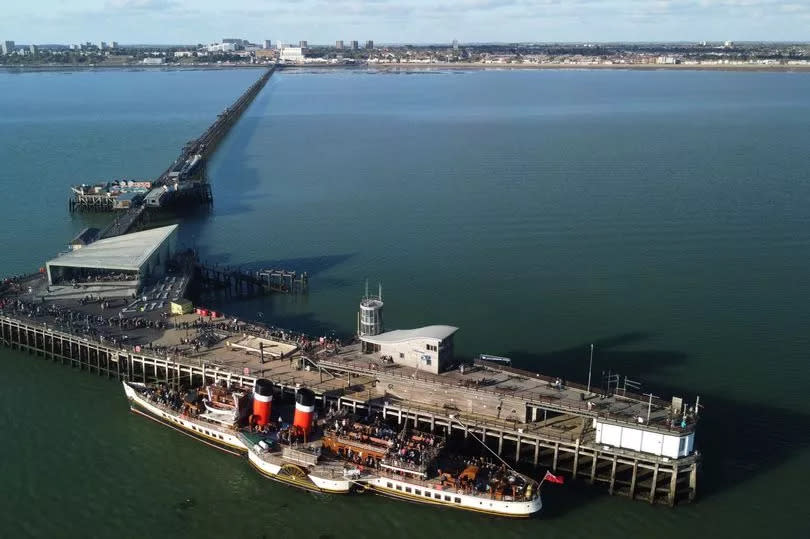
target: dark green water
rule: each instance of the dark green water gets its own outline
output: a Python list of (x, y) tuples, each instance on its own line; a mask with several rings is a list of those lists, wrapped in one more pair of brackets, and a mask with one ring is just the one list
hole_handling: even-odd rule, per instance
[[(700, 398), (705, 409), (697, 444), (705, 456), (698, 503), (673, 510), (609, 497), (582, 485), (544, 489), (545, 512), (529, 522), (514, 522), (366, 497), (350, 499), (312, 496), (257, 477), (248, 465), (129, 413), (117, 384), (1, 349), (0, 428), (4, 442), (0, 468), (0, 536), (78, 536), (417, 537), (642, 537), (808, 535), (806, 509), (810, 462), (810, 405), (807, 398), (810, 307), (810, 77), (805, 74), (587, 71), (489, 72), (465, 73), (282, 73), (273, 79), (218, 151), (210, 167), (216, 201), (212, 214), (185, 220), (180, 234), (212, 261), (250, 266), (282, 265), (311, 272), (311, 292), (307, 298), (281, 297), (223, 305), (228, 311), (314, 332), (333, 328), (351, 332), (363, 278), (383, 281), (388, 328), (447, 322), (459, 326), (457, 352), (509, 355), (525, 367), (585, 380), (588, 343), (597, 343), (594, 371), (611, 369), (643, 381), (645, 390)], [(3, 274), (35, 269), (92, 218), (67, 214), (67, 184), (123, 176), (154, 176), (259, 74), (249, 71), (0, 74), (0, 201)]]

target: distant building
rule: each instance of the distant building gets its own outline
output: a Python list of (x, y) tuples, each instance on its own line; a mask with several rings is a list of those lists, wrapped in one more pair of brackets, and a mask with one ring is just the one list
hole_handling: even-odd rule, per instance
[(731, 41), (724, 41), (724, 45), (723, 43), (724, 48), (732, 48), (734, 45), (735, 44)]
[(373, 49), (374, 48), (374, 44), (373, 40), (367, 40), (366, 43), (365, 48), (369, 50)]
[(119, 45), (117, 41), (111, 41), (110, 44), (110, 48), (115, 49), (117, 49)]
[(2, 54), (6, 55), (11, 54), (15, 51), (15, 42), (13, 41), (8, 40), (2, 42)]
[(279, 51), (285, 47), (285, 45), (282, 40), (278, 40), (276, 43), (276, 47)]
[(35, 55), (39, 54), (39, 50), (37, 46), (32, 44), (29, 47), (30, 54)]
[(656, 58), (656, 63), (659, 64), (665, 64), (670, 65), (679, 63), (678, 62), (678, 61), (675, 57), (667, 56), (660, 56)]
[(344, 44), (343, 40), (337, 40), (335, 46), (335, 48), (339, 50), (343, 50), (344, 46)]
[(218, 43), (212, 44), (207, 47), (207, 52), (232, 52), (237, 50), (237, 46), (235, 43), (227, 42)]
[(220, 43), (224, 45), (226, 44), (235, 46), (232, 50), (242, 50), (246, 47), (250, 45), (249, 41), (244, 39), (230, 38), (223, 38)]
[(308, 44), (307, 40), (300, 40), (299, 43), (299, 47), (303, 49), (304, 49), (308, 48)]
[(99, 48), (100, 50), (104, 50), (107, 49), (107, 43), (103, 41), (102, 40), (99, 44)]
[(452, 42), (452, 46), (453, 50), (457, 51), (459, 48), (458, 40), (454, 39)]
[(263, 49), (267, 50), (272, 48), (272, 41), (268, 39), (265, 39), (263, 43)]
[(153, 58), (144, 58), (141, 62), (145, 65), (160, 65), (165, 63), (165, 59), (160, 57), (157, 57)]
[(281, 51), (279, 59), (282, 61), (293, 62), (304, 62), (304, 57), (303, 48), (299, 47), (283, 47)]
[(351, 50), (355, 50), (355, 51), (359, 49), (359, 44), (357, 40), (353, 40), (350, 42), (351, 46)]

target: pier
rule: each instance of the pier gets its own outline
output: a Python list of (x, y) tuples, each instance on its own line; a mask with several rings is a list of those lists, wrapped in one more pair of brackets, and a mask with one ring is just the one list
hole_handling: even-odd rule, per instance
[[(171, 230), (161, 239), (142, 238), (144, 258), (133, 265), (109, 264), (109, 253), (99, 252), (112, 242), (102, 241), (47, 262), (47, 275), (30, 276), (0, 294), (0, 340), (6, 346), (47, 360), (116, 380), (165, 383), (180, 388), (220, 382), (251, 388), (258, 378), (269, 379), (278, 397), (293, 396), (302, 388), (312, 389), (322, 410), (341, 408), (360, 414), (379, 414), (388, 421), (463, 439), (477, 438), (498, 456), (528, 468), (544, 468), (603, 488), (610, 494), (672, 506), (696, 498), (700, 455), (693, 447), (699, 405), (625, 392), (595, 389), (549, 376), (483, 361), (459, 362), (453, 356), (453, 326), (437, 326), (385, 332), (382, 326), (382, 289), (376, 297), (367, 292), (360, 305), (357, 336), (350, 344), (314, 338), (214, 314), (200, 307), (193, 315), (179, 303), (190, 280), (235, 296), (257, 295), (269, 292), (307, 293), (310, 275), (282, 268), (250, 270), (204, 264), (189, 254), (184, 263), (164, 268), (177, 250)], [(198, 138), (188, 143), (174, 162), (152, 184), (142, 199), (137, 199), (99, 234), (100, 239), (131, 244), (133, 237), (117, 238), (147, 224), (151, 210), (208, 203), (212, 199), (205, 168), (207, 158), (274, 73), (271, 67)], [(136, 291), (113, 299), (110, 291), (128, 282)], [(63, 313), (77, 309), (79, 323)], [(119, 258), (126, 245), (113, 246)], [(102, 205), (90, 197), (86, 205)], [(148, 236), (157, 229), (137, 235)]]
[(309, 285), (308, 272), (299, 273), (295, 270), (281, 269), (264, 269), (257, 271), (251, 271), (234, 268), (208, 265), (200, 263), (196, 267), (199, 280), (206, 286), (217, 289), (222, 289), (235, 296), (245, 296), (256, 295), (270, 292), (285, 293), (307, 293)]
[(186, 144), (171, 165), (152, 182), (125, 182), (91, 186), (74, 186), (69, 201), (69, 211), (120, 212), (116, 219), (101, 232), (100, 238), (108, 238), (135, 230), (145, 220), (147, 211), (161, 208), (176, 209), (213, 203), (213, 196), (207, 179), (206, 166), (207, 159), (252, 102), (276, 70), (274, 66), (269, 69), (216, 118), (203, 134)]
[(293, 395), (302, 387), (311, 388), (323, 409), (339, 407), (361, 414), (378, 413), (389, 420), (448, 435), (478, 438), (499, 455), (525, 466), (548, 469), (603, 488), (610, 494), (671, 506), (696, 499), (700, 455), (696, 452), (675, 458), (597, 441), (598, 431), (608, 425), (623, 425), (629, 429), (638, 428), (637, 418), (646, 415), (651, 419), (641, 429), (654, 434), (684, 436), (693, 433), (695, 419), (676, 427), (672, 416), (680, 417), (668, 402), (634, 395), (596, 394), (572, 383), (561, 387), (557, 379), (530, 372), (477, 363), (443, 374), (418, 373), (362, 352), (358, 344), (341, 347), (324, 345), (302, 346), (300, 340), (290, 340), (266, 333), (256, 333), (253, 326), (230, 327), (226, 322), (209, 321), (217, 342), (201, 352), (182, 347), (183, 320), (199, 320), (195, 314), (177, 320), (177, 326), (162, 333), (154, 342), (163, 351), (155, 354), (146, 343), (117, 346), (66, 330), (51, 322), (0, 313), (0, 339), (6, 346), (58, 363), (116, 380), (165, 383), (185, 387), (222, 381), (248, 388), (260, 377), (270, 379), (278, 396)]

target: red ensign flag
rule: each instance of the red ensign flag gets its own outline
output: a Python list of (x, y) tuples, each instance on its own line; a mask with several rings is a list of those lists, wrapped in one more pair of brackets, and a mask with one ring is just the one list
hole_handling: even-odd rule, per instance
[(544, 476), (543, 481), (548, 481), (552, 483), (561, 484), (565, 483), (564, 482), (564, 477), (555, 475), (548, 471), (547, 471)]

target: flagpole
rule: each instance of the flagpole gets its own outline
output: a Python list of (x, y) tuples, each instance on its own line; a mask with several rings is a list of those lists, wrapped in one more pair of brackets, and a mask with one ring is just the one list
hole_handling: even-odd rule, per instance
[(593, 355), (594, 346), (592, 343), (590, 346), (590, 353), (589, 370), (588, 374), (587, 393), (590, 394), (591, 380), (592, 367)]

